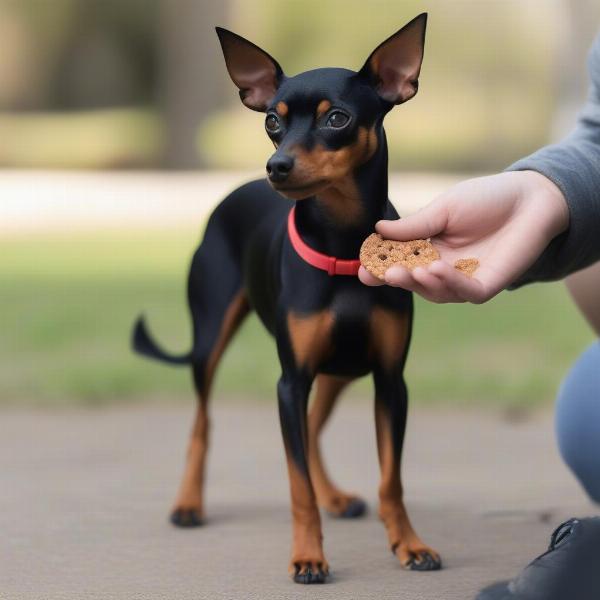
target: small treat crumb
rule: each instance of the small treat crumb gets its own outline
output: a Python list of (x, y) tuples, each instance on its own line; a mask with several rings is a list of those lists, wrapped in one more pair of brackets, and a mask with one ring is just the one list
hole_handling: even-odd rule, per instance
[(454, 268), (461, 272), (468, 277), (472, 277), (474, 273), (479, 267), (479, 263), (478, 259), (474, 258), (469, 258), (465, 259), (459, 259), (454, 263)]

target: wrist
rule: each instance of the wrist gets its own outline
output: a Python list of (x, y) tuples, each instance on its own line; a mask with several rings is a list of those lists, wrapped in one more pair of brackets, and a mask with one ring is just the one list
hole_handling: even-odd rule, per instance
[(538, 197), (542, 204), (549, 238), (551, 239), (567, 230), (570, 220), (569, 209), (564, 195), (559, 187), (550, 179), (541, 173), (531, 170), (527, 170), (521, 172), (527, 179), (536, 197)]

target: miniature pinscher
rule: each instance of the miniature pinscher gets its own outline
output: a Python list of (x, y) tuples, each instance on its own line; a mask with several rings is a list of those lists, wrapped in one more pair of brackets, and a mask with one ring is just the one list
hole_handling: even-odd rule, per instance
[[(217, 27), (226, 65), (243, 103), (250, 109), (266, 113), (265, 129), (276, 150), (266, 163), (267, 178), (246, 183), (226, 197), (210, 215), (202, 243), (193, 256), (189, 277), (188, 298), (193, 324), (193, 348), (183, 356), (170, 356), (152, 341), (141, 318), (135, 326), (133, 341), (136, 352), (171, 363), (190, 364), (199, 402), (188, 450), (186, 469), (170, 521), (183, 528), (203, 523), (203, 483), (209, 431), (208, 400), (215, 370), (226, 346), (251, 309), (275, 338), (282, 371), (277, 387), (278, 403), (290, 482), (293, 528), (290, 574), (299, 583), (324, 583), (330, 569), (324, 554), (319, 505), (338, 517), (360, 516), (366, 507), (360, 498), (342, 492), (330, 481), (319, 455), (318, 435), (342, 389), (352, 380), (372, 372), (375, 391), (375, 418), (381, 475), (379, 515), (387, 528), (390, 547), (404, 568), (423, 572), (441, 568), (440, 555), (422, 542), (413, 529), (403, 502), (400, 465), (407, 414), (407, 389), (402, 376), (411, 335), (413, 309), (412, 294), (399, 288), (363, 286), (357, 277), (360, 243), (373, 232), (377, 220), (399, 218), (388, 198), (388, 155), (383, 120), (389, 110), (415, 96), (423, 55), (427, 14), (421, 14), (377, 47), (358, 72), (340, 68), (321, 68), (287, 77), (272, 56), (244, 38)], [(309, 394), (316, 380), (314, 405), (307, 417)]]

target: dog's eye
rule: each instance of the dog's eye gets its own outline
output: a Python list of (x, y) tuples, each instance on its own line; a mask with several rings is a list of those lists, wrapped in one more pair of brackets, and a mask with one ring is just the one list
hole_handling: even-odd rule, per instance
[(273, 133), (277, 132), (280, 128), (280, 121), (278, 116), (274, 114), (269, 114), (266, 118), (265, 123), (265, 127), (268, 132)]
[(339, 111), (334, 111), (336, 112), (331, 113), (326, 123), (328, 127), (337, 128), (341, 128), (345, 126), (349, 121), (349, 116)]

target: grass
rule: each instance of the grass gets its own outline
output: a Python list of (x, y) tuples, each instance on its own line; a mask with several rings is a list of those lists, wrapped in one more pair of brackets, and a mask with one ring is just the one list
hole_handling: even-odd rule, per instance
[[(0, 269), (0, 405), (98, 404), (155, 398), (172, 400), (192, 397), (188, 369), (168, 367), (138, 358), (129, 349), (130, 324), (141, 311), (146, 312), (155, 336), (171, 350), (186, 350), (190, 341), (188, 316), (185, 301), (185, 282), (188, 260), (201, 232), (191, 229), (175, 233), (135, 232), (4, 239), (0, 241), (1, 264)], [(503, 294), (486, 305), (433, 305), (417, 299), (415, 335), (407, 369), (412, 401), (419, 403), (449, 403), (499, 406), (530, 406), (551, 401), (562, 376), (592, 336), (561, 284), (545, 284)], [(273, 402), (278, 366), (274, 346), (254, 317), (248, 320), (226, 354), (217, 382), (217, 394), (252, 396)], [(360, 396), (370, 395), (370, 385), (366, 380), (353, 388)]]

